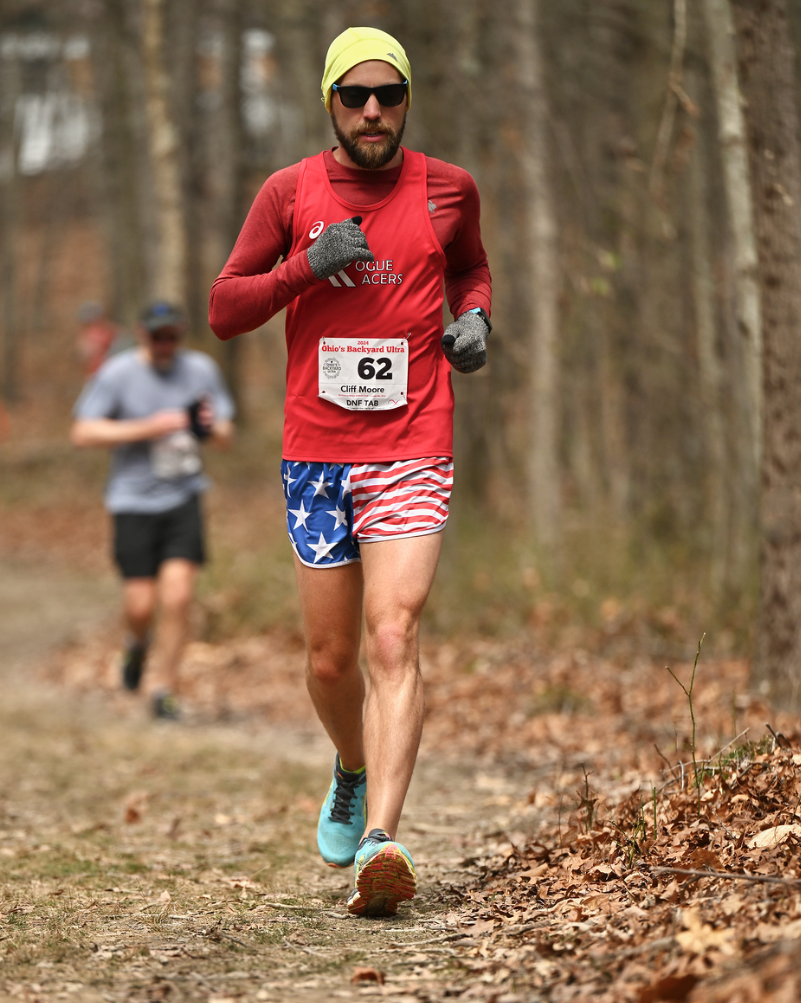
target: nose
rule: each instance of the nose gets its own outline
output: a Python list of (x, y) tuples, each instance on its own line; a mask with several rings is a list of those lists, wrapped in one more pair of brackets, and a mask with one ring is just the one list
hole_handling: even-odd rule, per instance
[(370, 119), (377, 119), (381, 117), (381, 106), (374, 93), (370, 95), (364, 107), (363, 112), (364, 117)]

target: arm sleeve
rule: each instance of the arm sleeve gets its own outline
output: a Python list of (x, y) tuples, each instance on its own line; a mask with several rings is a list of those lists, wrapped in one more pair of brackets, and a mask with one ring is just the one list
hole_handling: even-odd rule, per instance
[(444, 162), (429, 159), (429, 192), (442, 217), (442, 223), (437, 233), (446, 255), (445, 280), (446, 298), (453, 317), (457, 317), (469, 309), (479, 307), (491, 314), (491, 277), (480, 229), (480, 197), (475, 181), (467, 171)]
[(209, 326), (220, 339), (226, 340), (259, 327), (282, 309), (297, 296), (317, 282), (305, 254), (296, 255), (275, 267), (279, 257), (288, 255), (292, 242), (292, 223), (299, 165), (294, 165), (271, 176), (265, 183), (256, 197), (225, 267), (210, 289)]
[(73, 409), (73, 418), (77, 420), (106, 418), (113, 419), (117, 417), (118, 409), (118, 391), (117, 384), (108, 370), (102, 369), (86, 384)]

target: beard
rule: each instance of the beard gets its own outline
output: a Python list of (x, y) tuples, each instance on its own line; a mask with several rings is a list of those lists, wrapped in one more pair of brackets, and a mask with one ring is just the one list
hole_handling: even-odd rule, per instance
[[(365, 126), (357, 128), (349, 134), (344, 133), (332, 115), (333, 125), (336, 137), (349, 158), (360, 168), (371, 170), (380, 169), (391, 161), (399, 149), (406, 123), (406, 116), (397, 131), (386, 125)], [(363, 144), (358, 143), (359, 136), (366, 133), (384, 133), (382, 141)]]

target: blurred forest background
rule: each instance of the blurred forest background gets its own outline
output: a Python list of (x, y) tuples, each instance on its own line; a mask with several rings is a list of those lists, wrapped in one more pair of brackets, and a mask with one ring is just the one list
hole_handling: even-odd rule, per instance
[[(143, 303), (156, 294), (181, 299), (191, 316), (191, 343), (218, 357), (241, 404), (240, 436), (231, 455), (210, 459), (219, 491), (213, 504), (216, 561), (206, 586), (207, 632), (266, 628), (292, 617), (291, 563), (281, 524), (278, 476), (284, 357), (282, 318), (223, 347), (207, 328), (208, 289), (226, 260), (254, 194), (268, 174), (334, 143), (318, 87), (327, 45), (347, 25), (373, 24), (399, 37), (411, 58), (415, 96), (404, 143), (470, 170), (482, 195), (482, 228), (495, 284), (489, 366), (475, 377), (454, 377), (457, 395), (457, 483), (450, 531), (428, 622), (441, 630), (505, 631), (529, 624), (592, 630), (607, 644), (643, 629), (655, 650), (693, 651), (702, 632), (718, 652), (747, 653), (753, 637), (758, 592), (757, 485), (760, 448), (759, 294), (732, 15), (728, 0), (468, 0), (0, 0), (0, 206), (2, 307), (0, 504), (7, 534), (38, 514), (35, 533), (57, 546), (95, 546), (105, 457), (74, 454), (66, 442), (70, 409), (86, 375), (76, 353), (80, 304), (97, 300), (123, 329), (132, 330)], [(801, 0), (791, 0), (791, 15), (801, 21)]]

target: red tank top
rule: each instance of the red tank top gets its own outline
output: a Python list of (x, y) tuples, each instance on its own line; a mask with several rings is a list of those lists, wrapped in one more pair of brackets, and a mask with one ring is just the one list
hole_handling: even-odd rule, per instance
[[(377, 462), (435, 456), (452, 457), (453, 403), (450, 369), (441, 349), (445, 255), (434, 236), (427, 203), (425, 155), (405, 150), (401, 175), (391, 194), (381, 201), (367, 206), (353, 204), (337, 196), (330, 182), (321, 154), (301, 162), (294, 212), (293, 243), (288, 257), (304, 253), (325, 226), (359, 214), (375, 263), (355, 262), (331, 280), (323, 280), (305, 291), (287, 307), (286, 334), (288, 352), (283, 457), (294, 461)], [(404, 338), (409, 343), (407, 405), (389, 411), (349, 411), (318, 396), (318, 347), (321, 338)]]

